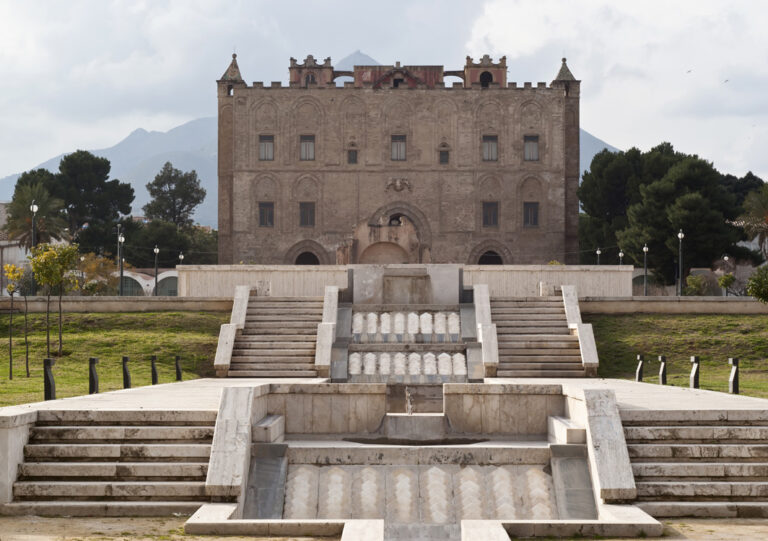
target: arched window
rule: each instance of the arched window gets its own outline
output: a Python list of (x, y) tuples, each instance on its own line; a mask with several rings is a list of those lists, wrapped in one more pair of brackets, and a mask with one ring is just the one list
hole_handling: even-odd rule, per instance
[(480, 78), (481, 87), (483, 88), (487, 88), (489, 87), (491, 82), (493, 82), (493, 77), (491, 73), (487, 71), (485, 71), (480, 74)]
[(315, 84), (316, 82), (315, 75), (312, 73), (310, 73), (306, 75), (305, 80), (305, 86), (309, 86), (311, 84)]
[(389, 226), (399, 226), (403, 225), (404, 214), (399, 214), (394, 214), (390, 216), (388, 223)]
[(308, 252), (303, 252), (298, 255), (295, 261), (296, 265), (320, 265), (319, 259), (316, 254), (306, 251)]
[(490, 250), (483, 253), (480, 257), (478, 261), (479, 265), (503, 265), (502, 257), (495, 251)]

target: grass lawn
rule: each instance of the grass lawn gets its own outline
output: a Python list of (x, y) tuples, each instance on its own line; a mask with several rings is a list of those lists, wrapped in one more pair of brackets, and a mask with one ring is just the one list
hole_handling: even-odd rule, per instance
[[(63, 356), (56, 359), (58, 332), (56, 314), (51, 313), (51, 352), (56, 361), (54, 368), (57, 398), (88, 394), (88, 357), (99, 357), (97, 366), (101, 392), (122, 389), (122, 355), (130, 356), (130, 369), (133, 387), (149, 385), (151, 381), (149, 355), (158, 355), (159, 383), (175, 381), (174, 357), (180, 355), (184, 379), (211, 376), (220, 325), (229, 321), (229, 313), (201, 312), (158, 312), (154, 313), (64, 313), (63, 340)], [(13, 314), (13, 380), (9, 380), (9, 355), (8, 346), (9, 316), (5, 313), (0, 318), (0, 407), (43, 400), (43, 360), (46, 356), (45, 314), (29, 314), (29, 354), (30, 378), (25, 377), (25, 348), (23, 332), (23, 314)]]
[(644, 374), (646, 382), (658, 382), (658, 355), (666, 355), (669, 385), (689, 386), (690, 356), (697, 355), (701, 358), (700, 375), (701, 388), (727, 392), (730, 367), (727, 361), (728, 357), (740, 358), (740, 386), (742, 394), (768, 398), (768, 315), (672, 315), (638, 314), (634, 315), (588, 315), (584, 317), (585, 322), (592, 323), (600, 359), (599, 376), (633, 379), (637, 365), (636, 355), (645, 355)]

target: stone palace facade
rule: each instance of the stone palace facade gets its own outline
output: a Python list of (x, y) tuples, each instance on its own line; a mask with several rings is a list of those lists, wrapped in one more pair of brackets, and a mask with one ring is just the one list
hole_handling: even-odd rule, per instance
[[(575, 264), (578, 253), (579, 106), (580, 86), (564, 62), (551, 84), (508, 83), (506, 57), (494, 62), (486, 55), (478, 63), (467, 57), (463, 70), (447, 71), (441, 66), (355, 66), (353, 71), (335, 71), (329, 58), (320, 63), (309, 55), (302, 64), (291, 58), (289, 85), (244, 82), (234, 54), (232, 62), (218, 83), (219, 263), (300, 264), (408, 263), (523, 264), (546, 263), (551, 260)], [(337, 87), (337, 77), (353, 79)], [(446, 76), (458, 82), (445, 83)]]

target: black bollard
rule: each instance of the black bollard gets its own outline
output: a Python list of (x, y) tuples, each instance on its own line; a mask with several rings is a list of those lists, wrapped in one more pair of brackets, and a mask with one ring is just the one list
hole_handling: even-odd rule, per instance
[(54, 359), (46, 358), (44, 361), (44, 400), (56, 400), (55, 380), (52, 371), (52, 367), (55, 363)]
[(729, 392), (733, 394), (739, 394), (739, 362), (738, 358), (729, 358), (728, 361), (731, 366), (732, 366), (729, 378)]
[(155, 386), (158, 382), (158, 375), (157, 371), (156, 362), (157, 357), (154, 355), (150, 357), (151, 367), (151, 384)]
[(182, 372), (181, 365), (180, 356), (176, 355), (175, 359), (176, 381), (182, 381)]
[(98, 362), (98, 358), (92, 357), (89, 360), (89, 394), (95, 394), (99, 392), (99, 381), (96, 366)]
[(667, 371), (666, 360), (665, 356), (661, 355), (657, 357), (660, 363), (659, 378), (659, 384), (663, 385), (667, 385)]
[(699, 388), (699, 356), (691, 356), (690, 362), (692, 363), (692, 368), (690, 376), (690, 387), (695, 389)]
[(124, 389), (128, 389), (131, 388), (131, 378), (128, 366), (129, 358), (128, 356), (123, 356), (122, 360), (123, 382)]
[(636, 375), (636, 381), (638, 382), (642, 382), (643, 380), (643, 364), (644, 362), (643, 355), (637, 355), (638, 365), (637, 364)]

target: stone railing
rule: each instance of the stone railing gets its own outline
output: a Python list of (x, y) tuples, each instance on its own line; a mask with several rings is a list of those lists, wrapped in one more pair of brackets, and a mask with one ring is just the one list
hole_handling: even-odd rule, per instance
[(496, 325), (492, 323), (491, 315), (489, 287), (484, 284), (476, 284), (473, 286), (474, 294), (475, 319), (477, 328), (477, 339), (481, 346), (482, 363), (484, 367), (484, 377), (495, 377), (499, 363), (498, 344)]
[(588, 377), (596, 377), (599, 364), (599, 360), (592, 325), (582, 323), (576, 286), (570, 285), (563, 285), (561, 289), (568, 326), (571, 334), (578, 337), (582, 363), (585, 369), (585, 375)]
[(221, 325), (219, 337), (214, 363), (214, 368), (218, 377), (226, 377), (230, 366), (235, 339), (239, 330), (240, 332), (244, 328), (251, 288), (252, 287), (239, 285), (235, 287), (235, 291), (231, 314), (230, 323)]
[(574, 284), (581, 294), (590, 296), (601, 295), (632, 297), (632, 277), (633, 267), (628, 265), (623, 266), (605, 265), (598, 266), (582, 265), (513, 265), (487, 266), (465, 265), (463, 269), (463, 279), (465, 286), (484, 284), (488, 286), (490, 295), (494, 297), (527, 297), (538, 296), (541, 282), (548, 284)]

